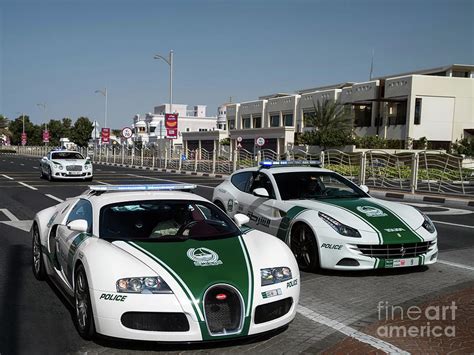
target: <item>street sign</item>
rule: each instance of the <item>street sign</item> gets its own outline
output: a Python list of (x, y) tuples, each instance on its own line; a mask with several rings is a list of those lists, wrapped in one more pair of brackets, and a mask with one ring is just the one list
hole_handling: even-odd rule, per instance
[(101, 133), (101, 139), (103, 144), (107, 144), (110, 143), (110, 128), (102, 128)]
[(176, 139), (178, 136), (178, 113), (172, 114), (167, 113), (169, 114), (165, 114), (165, 121), (166, 133), (166, 137), (170, 139)]
[(133, 133), (132, 129), (128, 127), (124, 127), (122, 130), (122, 137), (126, 139), (128, 139), (132, 137)]
[(27, 136), (26, 132), (23, 132), (21, 135), (21, 142), (22, 146), (25, 146), (27, 142)]
[(43, 143), (48, 143), (50, 138), (50, 135), (48, 130), (46, 129), (43, 130), (42, 139)]
[(242, 145), (239, 141), (237, 144), (237, 149), (241, 149), (242, 147)]
[(237, 140), (238, 143), (241, 143), (243, 139), (241, 136), (238, 136), (236, 140)]
[(265, 139), (262, 137), (258, 137), (255, 141), (256, 145), (260, 147), (262, 147), (265, 143)]

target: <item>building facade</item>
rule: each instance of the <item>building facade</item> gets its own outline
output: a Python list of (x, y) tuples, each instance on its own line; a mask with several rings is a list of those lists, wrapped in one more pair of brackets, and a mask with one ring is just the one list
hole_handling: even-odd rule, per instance
[(382, 77), (362, 83), (347, 82), (323, 87), (301, 90), (291, 94), (280, 93), (261, 97), (255, 101), (231, 104), (227, 105), (227, 126), (232, 148), (241, 147), (250, 151), (255, 150), (255, 141), (259, 136), (265, 139), (264, 149), (271, 149), (281, 154), (295, 143), (295, 135), (314, 129), (305, 125), (305, 117), (314, 113), (315, 103), (330, 100), (336, 101), (350, 109), (354, 122), (354, 133), (359, 136), (377, 135), (384, 138), (404, 141), (406, 147), (411, 148), (412, 141), (424, 137), (436, 148), (446, 148), (455, 140), (474, 134), (474, 65), (450, 65), (448, 66)]
[[(166, 140), (165, 113), (171, 112), (171, 108), (169, 104), (164, 104), (155, 107), (153, 113), (147, 113), (143, 118), (138, 114), (134, 116), (132, 127), (134, 134), (133, 141), (136, 143), (141, 143), (146, 145), (151, 144), (157, 144)], [(174, 145), (183, 145), (183, 133), (188, 132), (204, 132), (216, 130), (218, 126), (217, 117), (210, 117), (206, 116), (206, 105), (199, 105), (191, 106), (179, 104), (173, 104), (172, 111), (178, 114), (178, 137), (172, 140)]]

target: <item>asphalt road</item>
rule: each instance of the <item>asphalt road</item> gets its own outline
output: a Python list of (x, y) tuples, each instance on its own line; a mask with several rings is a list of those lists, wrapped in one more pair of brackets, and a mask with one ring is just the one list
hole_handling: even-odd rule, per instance
[[(416, 206), (429, 214), (438, 229), (440, 254), (438, 263), (432, 266), (416, 269), (390, 270), (350, 273), (323, 271), (313, 274), (303, 273), (300, 306), (296, 319), (286, 330), (260, 338), (237, 342), (203, 345), (166, 345), (153, 343), (129, 342), (100, 338), (92, 342), (87, 342), (81, 339), (74, 327), (70, 307), (50, 283), (36, 281), (31, 270), (31, 237), (27, 231), (35, 213), (64, 199), (82, 193), (90, 183), (80, 181), (50, 182), (39, 178), (39, 159), (0, 155), (0, 235), (0, 354), (61, 353), (75, 353), (94, 352), (117, 353), (161, 351), (174, 352), (186, 351), (211, 353), (234, 352), (296, 353), (301, 352), (312, 353), (324, 351), (347, 338), (346, 328), (363, 333), (366, 325), (376, 321), (377, 304), (381, 301), (397, 304), (414, 305), (437, 296), (466, 289), (474, 285), (474, 210), (456, 209), (424, 204)], [(198, 184), (196, 193), (210, 199), (214, 189), (222, 179), (99, 165), (94, 165), (94, 184), (159, 183), (169, 181), (176, 181)]]

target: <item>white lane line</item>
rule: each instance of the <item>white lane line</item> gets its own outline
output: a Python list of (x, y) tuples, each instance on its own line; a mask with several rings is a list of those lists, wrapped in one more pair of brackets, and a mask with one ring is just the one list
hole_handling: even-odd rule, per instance
[(6, 217), (10, 219), (10, 221), (19, 221), (19, 219), (15, 216), (7, 209), (0, 209), (0, 213), (1, 211)]
[(474, 267), (472, 267), (468, 265), (461, 264), (448, 261), (444, 260), (439, 260), (438, 258), (437, 262), (443, 264), (450, 266), (451, 266), (468, 270), (473, 271), (474, 271)]
[(10, 180), (14, 180), (12, 177), (2, 174), (2, 176)]
[(22, 163), (19, 165), (24, 166), (24, 164)]
[(40, 169), (37, 167), (32, 167), (35, 169)]
[(65, 201), (53, 195), (49, 194), (46, 194), (44, 195), (50, 198), (59, 202), (63, 202)]
[(383, 351), (389, 354), (402, 354), (409, 355), (410, 353), (403, 350), (389, 343), (375, 337), (368, 335), (337, 321), (333, 320), (313, 311), (312, 310), (301, 305), (297, 305), (297, 312), (307, 318), (313, 321), (324, 325), (334, 329), (342, 333), (359, 341), (360, 342), (365, 343), (375, 348)]
[(97, 183), (105, 185), (111, 185), (111, 184), (104, 182), (100, 181), (96, 181), (96, 183)]
[(17, 182), (20, 184), (30, 189), (34, 190), (38, 190), (38, 189), (32, 186), (22, 182)]
[[(191, 180), (188, 182), (183, 182), (175, 180), (164, 179), (151, 177), (138, 175), (134, 174), (126, 174), (129, 176), (147, 179), (158, 181), (162, 181), (176, 183), (180, 183), (193, 184)], [(208, 186), (204, 185), (194, 184), (195, 186), (206, 188), (213, 189), (216, 187), (214, 186)]]
[(474, 229), (474, 226), (470, 225), (465, 225), (453, 223), (441, 221), (432, 220), (432, 222), (440, 224), (442, 224), (454, 226), (466, 228)]

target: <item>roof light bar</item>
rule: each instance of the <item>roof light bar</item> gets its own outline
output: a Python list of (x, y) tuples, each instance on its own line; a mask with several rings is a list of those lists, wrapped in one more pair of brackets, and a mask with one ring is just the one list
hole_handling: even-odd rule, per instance
[(92, 185), (88, 187), (92, 191), (104, 192), (113, 191), (164, 191), (187, 190), (192, 190), (197, 188), (197, 186), (193, 184), (145, 184), (141, 185)]
[(315, 165), (320, 166), (321, 164), (319, 160), (289, 160), (273, 161), (268, 160), (260, 162), (261, 167), (285, 166), (313, 166)]

